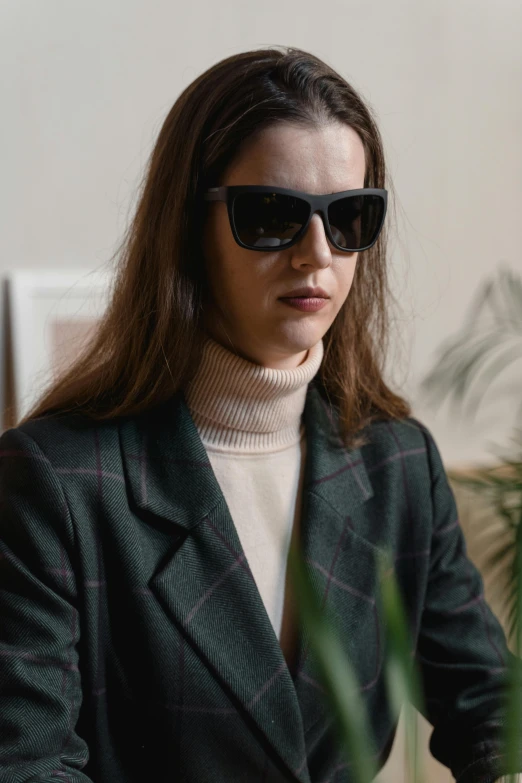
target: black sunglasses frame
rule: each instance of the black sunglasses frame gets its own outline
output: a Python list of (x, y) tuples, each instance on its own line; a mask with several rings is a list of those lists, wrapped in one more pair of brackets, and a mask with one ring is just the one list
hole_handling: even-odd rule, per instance
[[(361, 252), (370, 248), (375, 244), (381, 231), (387, 211), (387, 189), (371, 188), (354, 189), (325, 195), (311, 194), (295, 190), (270, 186), (241, 185), (210, 188), (202, 195), (205, 201), (222, 201), (226, 202), (231, 229), (235, 240), (238, 245), (246, 249), (263, 252), (269, 252), (288, 249), (298, 242), (307, 230), (313, 215), (318, 212), (322, 218), (326, 234), (333, 245), (339, 250), (345, 252)], [(239, 237), (235, 224), (233, 205), (236, 196), (245, 192), (272, 193), (296, 197), (306, 202), (310, 207), (310, 214), (304, 225), (297, 232), (293, 239), (283, 245), (272, 247), (255, 247), (244, 244)], [(362, 248), (352, 249), (343, 247), (336, 243), (331, 230), (328, 217), (328, 206), (337, 200), (350, 196), (365, 195), (379, 195), (384, 201), (383, 215), (374, 239), (371, 243)]]

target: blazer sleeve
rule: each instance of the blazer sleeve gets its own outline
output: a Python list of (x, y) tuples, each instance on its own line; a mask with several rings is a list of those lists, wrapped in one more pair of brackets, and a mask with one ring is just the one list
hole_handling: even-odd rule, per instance
[[(522, 772), (522, 760), (518, 769), (507, 769), (501, 746), (501, 733), (505, 718), (505, 699), (507, 695), (507, 665), (510, 660), (515, 662), (522, 677), (522, 660), (510, 653), (502, 626), (484, 598), (483, 577), (467, 555), (466, 542), (459, 521), (455, 497), (447, 477), (438, 448), (430, 432), (423, 426), (431, 475), (432, 531), (428, 580), (417, 645), (416, 655), (424, 691), (425, 709), (419, 710), (434, 728), (430, 736), (429, 749), (433, 756), (450, 770), (458, 783), (491, 783), (504, 774)], [(522, 752), (522, 740), (518, 752)]]
[(81, 770), (88, 761), (89, 751), (85, 741), (74, 732), (82, 699), (77, 643), (79, 638), (79, 623), (73, 561), (74, 533), (63, 490), (53, 467), (34, 440), (17, 427), (4, 432), (0, 438), (0, 783), (53, 783), (57, 780), (67, 780), (71, 783), (93, 783)]

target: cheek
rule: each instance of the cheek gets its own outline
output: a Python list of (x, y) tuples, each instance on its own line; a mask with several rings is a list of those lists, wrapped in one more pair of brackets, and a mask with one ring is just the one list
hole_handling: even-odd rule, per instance
[(355, 258), (349, 262), (349, 270), (347, 278), (347, 287), (350, 288), (353, 282), (355, 276), (357, 261), (358, 254), (355, 254)]
[(242, 250), (235, 242), (227, 225), (223, 220), (223, 216), (219, 215), (210, 220), (206, 227), (203, 242), (205, 261), (206, 274), (209, 286), (215, 294), (222, 299), (235, 298), (238, 290), (243, 287), (242, 276), (242, 268), (241, 259), (237, 257)]
[(339, 259), (338, 274), (338, 290), (343, 299), (347, 296), (352, 286), (355, 275), (357, 258), (357, 254), (355, 254), (355, 258), (349, 258), (343, 257)]
[(225, 298), (231, 307), (236, 310), (242, 310), (250, 308), (258, 301), (263, 288), (255, 273), (255, 268), (248, 264), (250, 259), (244, 257), (240, 248), (236, 246), (238, 251), (231, 249), (230, 253), (220, 259), (220, 264), (216, 274), (217, 286), (223, 298)]

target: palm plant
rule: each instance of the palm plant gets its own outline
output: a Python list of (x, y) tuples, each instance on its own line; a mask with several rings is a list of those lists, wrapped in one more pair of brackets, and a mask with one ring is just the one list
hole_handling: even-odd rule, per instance
[[(463, 409), (466, 417), (474, 417), (487, 387), (509, 363), (522, 356), (522, 279), (506, 268), (500, 267), (498, 278), (487, 280), (472, 303), (467, 317), (460, 333), (444, 342), (440, 349), (437, 363), (421, 382), (420, 388), (430, 402), (438, 403), (447, 395)], [(448, 477), (457, 484), (466, 487), (493, 507), (495, 515), (504, 522), (503, 535), (495, 534), (495, 540), (488, 545), (484, 568), (488, 572), (498, 565), (508, 566), (509, 577), (506, 587), (506, 604), (508, 611), (508, 638), (514, 638), (520, 655), (519, 583), (522, 541), (522, 428), (515, 427), (516, 435), (512, 437), (514, 446), (512, 454), (503, 454), (495, 448), (499, 464), (483, 469), (475, 469), (471, 477), (448, 469)], [(517, 409), (517, 419), (522, 420), (522, 402)], [(471, 393), (472, 382), (475, 381), (475, 392)], [(493, 323), (489, 322), (488, 316), (493, 316)], [(481, 370), (483, 375), (476, 381)], [(466, 405), (466, 393), (469, 397)]]
[[(437, 363), (421, 382), (420, 388), (429, 401), (438, 403), (447, 396), (463, 410), (466, 417), (473, 419), (489, 384), (512, 362), (522, 357), (522, 279), (501, 265), (497, 280), (493, 277), (485, 281), (471, 305), (461, 331), (456, 336), (445, 341), (439, 351)], [(486, 469), (475, 469), (473, 477), (448, 470), (449, 478), (486, 501), (486, 506), (494, 509), (495, 518), (503, 521), (503, 532), (488, 543), (487, 552), (483, 568), (487, 574), (497, 566), (502, 566), (507, 574), (504, 600), (508, 614), (507, 640), (514, 641), (515, 653), (520, 659), (522, 647), (522, 431), (517, 425), (512, 454), (502, 454), (496, 450), (500, 464)], [(509, 698), (505, 737), (506, 747), (509, 763), (515, 766), (517, 757), (516, 740), (522, 733), (522, 713), (521, 684), (515, 668), (511, 665), (509, 675)], [(516, 408), (517, 422), (522, 418), (522, 401)]]

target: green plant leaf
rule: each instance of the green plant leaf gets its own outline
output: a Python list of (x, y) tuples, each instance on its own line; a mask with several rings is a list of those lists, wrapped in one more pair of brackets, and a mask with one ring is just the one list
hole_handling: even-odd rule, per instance
[(346, 757), (347, 762), (352, 766), (355, 783), (370, 783), (377, 773), (376, 754), (371, 734), (365, 703), (360, 694), (360, 686), (351, 664), (344, 652), (332, 618), (327, 610), (321, 607), (319, 598), (315, 593), (300, 551), (291, 543), (289, 555), (289, 565), (300, 616), (309, 633), (310, 645), (314, 653), (319, 672), (319, 678), (325, 690), (326, 698), (331, 707), (338, 737)]
[(419, 751), (417, 735), (417, 716), (414, 707), (423, 710), (423, 696), (417, 664), (413, 655), (414, 651), (403, 603), (394, 570), (392, 554), (388, 549), (379, 557), (378, 564), (381, 603), (386, 631), (386, 645), (385, 672), (388, 695), (394, 716), (398, 717), (400, 710), (404, 705), (405, 729), (408, 767), (410, 772), (409, 779), (415, 783), (424, 783), (424, 771), (421, 763), (422, 755)]

